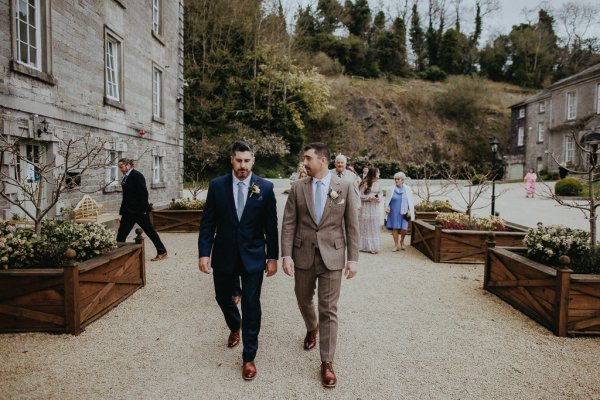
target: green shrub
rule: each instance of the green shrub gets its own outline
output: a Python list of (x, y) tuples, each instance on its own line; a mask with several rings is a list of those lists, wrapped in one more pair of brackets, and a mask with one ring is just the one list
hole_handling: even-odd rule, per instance
[(175, 200), (173, 199), (167, 208), (169, 210), (202, 210), (205, 204), (205, 200), (191, 199), (183, 199)]
[(443, 212), (452, 212), (452, 206), (448, 200), (442, 200), (428, 201), (424, 200), (415, 206), (416, 211), (428, 212), (432, 212), (436, 211)]
[(447, 78), (447, 74), (437, 66), (431, 66), (421, 74), (422, 79), (435, 82), (436, 81), (445, 81)]
[(481, 174), (475, 174), (471, 179), (471, 184), (474, 185), (479, 185), (486, 180), (486, 176)]
[(555, 187), (555, 191), (556, 195), (563, 196), (577, 196), (581, 194), (583, 189), (583, 186), (580, 181), (574, 178), (565, 178), (556, 182)]

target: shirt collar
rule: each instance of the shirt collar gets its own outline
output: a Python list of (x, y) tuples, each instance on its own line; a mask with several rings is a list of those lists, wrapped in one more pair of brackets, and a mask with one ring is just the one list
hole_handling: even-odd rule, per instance
[(129, 169), (124, 175), (124, 176), (128, 176), (134, 168), (133, 167)]
[(323, 182), (324, 186), (326, 188), (330, 186), (332, 175), (329, 171), (326, 176), (325, 175), (322, 179), (318, 179), (313, 177), (313, 184), (316, 185), (316, 182), (319, 181)]
[(235, 185), (236, 187), (239, 182), (243, 182), (245, 186), (249, 186), (251, 181), (252, 176), (252, 172), (250, 172), (247, 178), (242, 181), (237, 178), (233, 172), (232, 173), (234, 187)]

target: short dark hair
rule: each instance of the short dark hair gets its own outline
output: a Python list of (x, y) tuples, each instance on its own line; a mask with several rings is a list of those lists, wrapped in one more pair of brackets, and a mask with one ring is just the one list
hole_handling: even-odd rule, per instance
[(122, 163), (126, 165), (129, 165), (134, 166), (134, 161), (132, 159), (126, 158), (122, 158), (118, 160), (118, 163)]
[(314, 142), (305, 146), (303, 150), (305, 152), (311, 149), (313, 149), (315, 152), (319, 157), (325, 157), (328, 162), (329, 162), (330, 157), (330, 153), (329, 149), (326, 144), (319, 142)]
[(231, 149), (231, 155), (233, 156), (237, 152), (244, 152), (248, 151), (252, 153), (253, 153), (253, 151), (251, 145), (247, 142), (243, 140), (237, 140), (233, 145)]

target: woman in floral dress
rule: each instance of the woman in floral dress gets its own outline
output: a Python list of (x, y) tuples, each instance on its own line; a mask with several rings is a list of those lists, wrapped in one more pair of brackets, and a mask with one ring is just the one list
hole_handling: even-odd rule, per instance
[(380, 211), (380, 203), (382, 194), (379, 179), (379, 168), (370, 167), (365, 179), (363, 179), (359, 187), (361, 202), (361, 206), (359, 214), (360, 240), (360, 251), (369, 252), (375, 255), (380, 249), (380, 227), (382, 215)]

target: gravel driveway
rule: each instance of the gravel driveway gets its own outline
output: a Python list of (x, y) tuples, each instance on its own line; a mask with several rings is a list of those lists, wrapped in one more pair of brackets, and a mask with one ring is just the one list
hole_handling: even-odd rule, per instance
[[(339, 383), (336, 389), (323, 389), (319, 381), (319, 350), (307, 352), (302, 349), (304, 327), (293, 295), (293, 281), (281, 272), (265, 280), (263, 288), (263, 322), (257, 359), (258, 377), (251, 383), (241, 379), (241, 347), (229, 350), (226, 346), (228, 331), (215, 301), (211, 277), (200, 274), (197, 268), (196, 234), (161, 234), (171, 256), (160, 263), (147, 262), (147, 286), (90, 326), (79, 336), (33, 333), (0, 335), (0, 399), (230, 399), (234, 398), (263, 399), (580, 399), (600, 399), (600, 337), (560, 338), (482, 289), (483, 265), (436, 264), (410, 247), (404, 252), (391, 253), (392, 236), (383, 233), (381, 254), (361, 254), (359, 275), (351, 281), (344, 281), (339, 306), (340, 326), (335, 365)], [(280, 209), (286, 198), (279, 196)]]

